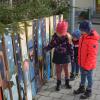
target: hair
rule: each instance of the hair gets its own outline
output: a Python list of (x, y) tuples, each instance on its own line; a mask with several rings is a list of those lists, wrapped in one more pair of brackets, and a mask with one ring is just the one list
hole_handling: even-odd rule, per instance
[(87, 11), (83, 11), (79, 14), (79, 18), (81, 18), (81, 17), (86, 20), (90, 19), (89, 18), (89, 15)]
[(68, 32), (67, 31), (67, 35), (68, 41), (71, 45), (72, 43), (72, 37), (70, 33)]

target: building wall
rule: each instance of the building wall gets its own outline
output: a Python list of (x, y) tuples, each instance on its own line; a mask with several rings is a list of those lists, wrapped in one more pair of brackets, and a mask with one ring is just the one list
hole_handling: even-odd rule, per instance
[(94, 15), (92, 14), (96, 12), (96, 0), (75, 0), (75, 6), (81, 8), (79, 9), (76, 8), (76, 11), (82, 10), (81, 11), (85, 9), (91, 8), (91, 14)]
[(76, 5), (75, 3), (76, 7), (82, 8), (80, 10), (84, 9), (85, 7), (85, 9), (92, 8), (94, 11), (95, 9), (95, 1), (97, 0), (75, 0)]

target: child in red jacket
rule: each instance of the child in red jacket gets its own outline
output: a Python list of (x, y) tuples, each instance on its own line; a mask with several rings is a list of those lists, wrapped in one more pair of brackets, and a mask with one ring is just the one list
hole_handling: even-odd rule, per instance
[[(91, 28), (91, 26), (89, 22), (90, 21), (85, 20), (84, 21), (80, 23), (79, 29), (80, 29), (82, 35), (79, 41), (79, 45), (78, 58), (78, 63), (80, 67), (81, 76), (81, 80), (80, 85), (78, 89), (74, 91), (74, 94), (76, 94), (85, 93), (79, 97), (82, 99), (86, 99), (89, 98), (92, 94), (92, 89), (93, 81), (92, 79), (93, 71), (96, 67), (96, 61), (98, 50), (98, 44), (99, 36), (97, 32)], [(88, 83), (86, 88), (85, 89), (86, 80), (87, 78)]]

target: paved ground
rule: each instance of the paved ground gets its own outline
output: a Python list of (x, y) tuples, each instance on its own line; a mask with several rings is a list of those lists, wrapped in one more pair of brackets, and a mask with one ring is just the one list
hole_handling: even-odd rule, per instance
[[(62, 79), (62, 86), (60, 91), (58, 92), (55, 91), (56, 79), (52, 79), (42, 87), (41, 91), (37, 94), (36, 99), (37, 100), (80, 100), (79, 97), (79, 95), (76, 95), (78, 96), (73, 95), (73, 90), (77, 88), (78, 88), (80, 79), (79, 78), (74, 81), (71, 81), (72, 88), (70, 91), (69, 89), (65, 89), (64, 84), (64, 79)], [(95, 71), (94, 72), (93, 77), (94, 75), (94, 79), (92, 80), (94, 80), (93, 89), (93, 94), (91, 98), (85, 100), (100, 100), (100, 52), (99, 53), (97, 63), (97, 67)], [(100, 33), (100, 25), (95, 25), (94, 27), (96, 28), (99, 33)], [(100, 51), (100, 49), (98, 50)]]

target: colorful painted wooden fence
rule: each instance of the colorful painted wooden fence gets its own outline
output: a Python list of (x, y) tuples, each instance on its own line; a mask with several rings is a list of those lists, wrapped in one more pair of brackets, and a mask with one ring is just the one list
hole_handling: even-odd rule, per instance
[[(17, 33), (12, 32), (6, 33), (0, 36), (0, 52), (2, 52), (3, 56), (2, 58), (0, 55), (0, 71), (2, 78), (6, 80), (13, 81), (14, 85), (11, 88), (3, 90), (3, 95), (5, 99), (6, 100), (32, 100), (43, 85), (46, 82), (52, 77), (54, 77), (56, 72), (55, 69), (54, 65), (52, 62), (53, 50), (50, 52), (45, 53), (43, 48), (51, 41), (52, 36), (56, 30), (56, 26), (59, 21), (63, 20), (63, 15), (54, 15), (56, 16), (52, 16), (44, 18), (39, 19), (35, 19), (31, 21), (20, 22), (19, 25), (21, 29), (21, 31)], [(12, 94), (13, 92), (13, 96)]]

